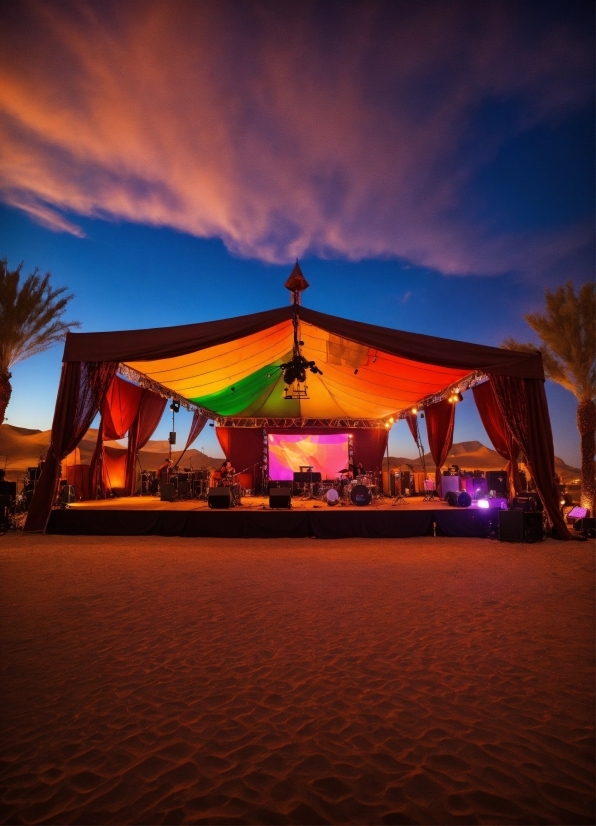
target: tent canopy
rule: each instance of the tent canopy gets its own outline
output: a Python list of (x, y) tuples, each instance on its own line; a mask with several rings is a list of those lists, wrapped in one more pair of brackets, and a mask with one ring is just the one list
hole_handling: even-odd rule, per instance
[[(382, 420), (397, 415), (478, 373), (544, 379), (541, 356), (384, 328), (327, 315), (297, 305), (220, 321), (157, 329), (100, 333), (68, 333), (63, 361), (89, 362), (110, 361), (119, 363), (171, 393), (219, 417), (283, 419), (294, 418), (325, 420)], [(292, 357), (294, 311), (298, 313), (301, 350), (306, 359), (314, 361), (323, 374), (307, 374), (308, 398), (284, 399), (284, 381), (280, 365)]]

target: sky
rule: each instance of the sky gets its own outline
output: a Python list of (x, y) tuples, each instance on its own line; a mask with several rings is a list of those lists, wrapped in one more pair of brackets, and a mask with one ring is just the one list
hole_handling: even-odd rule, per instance
[[(507, 337), (536, 341), (522, 315), (542, 309), (545, 291), (570, 280), (578, 286), (594, 277), (594, 4), (576, 2), (303, 2), (298, 4), (135, 0), (76, 2), (45, 0), (3, 4), (0, 19), (0, 255), (27, 274), (36, 267), (74, 294), (66, 318), (80, 321), (84, 332), (192, 323), (269, 309), (289, 302), (283, 284), (297, 256), (310, 286), (302, 303), (323, 312), (385, 326), (497, 346)], [(49, 429), (60, 373), (61, 346), (14, 366), (9, 424)], [(574, 396), (551, 382), (546, 383), (557, 455), (576, 467), (580, 463)], [(455, 442), (476, 439), (489, 444), (468, 392), (456, 412)], [(409, 431), (402, 421), (390, 433), (391, 455), (416, 455)], [(212, 429), (207, 427), (195, 446), (220, 455)], [(178, 414), (179, 441), (185, 440), (191, 415)], [(164, 437), (171, 427), (167, 416), (155, 436)]]

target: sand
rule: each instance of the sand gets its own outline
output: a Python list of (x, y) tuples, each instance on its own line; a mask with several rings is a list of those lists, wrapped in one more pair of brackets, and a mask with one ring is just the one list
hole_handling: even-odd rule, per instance
[(590, 543), (548, 541), (537, 545), (515, 545), (484, 540), (423, 538), (379, 541), (219, 540), (20, 536), (0, 536), (2, 712), (0, 820), (5, 823), (594, 823), (594, 546)]

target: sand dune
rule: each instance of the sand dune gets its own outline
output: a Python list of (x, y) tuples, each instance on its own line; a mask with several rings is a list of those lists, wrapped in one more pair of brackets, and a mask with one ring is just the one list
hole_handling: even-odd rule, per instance
[[(46, 453), (50, 440), (50, 431), (41, 431), (4, 424), (0, 428), (0, 467), (6, 466), (7, 478), (14, 480), (22, 478), (27, 467), (36, 466), (40, 457)], [(152, 440), (148, 442), (140, 454), (141, 464), (144, 469), (156, 469), (168, 454), (169, 448), (167, 441)], [(183, 465), (195, 467), (217, 467), (222, 458), (210, 457), (192, 447), (184, 456)], [(95, 447), (97, 436), (97, 429), (90, 429), (80, 443), (81, 459), (82, 463), (89, 463)], [(184, 445), (176, 447), (173, 453), (174, 460), (180, 456)], [(119, 443), (107, 443), (119, 447)]]
[(244, 541), (240, 547), (223, 540), (14, 536), (0, 537), (0, 640), (2, 655), (1, 823), (594, 823), (594, 547), (574, 542), (519, 546), (485, 540), (420, 538), (400, 541)]

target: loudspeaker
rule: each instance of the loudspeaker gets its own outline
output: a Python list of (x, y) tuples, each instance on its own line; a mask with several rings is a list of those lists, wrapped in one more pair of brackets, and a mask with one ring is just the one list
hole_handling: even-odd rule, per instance
[(0, 481), (0, 496), (6, 496), (11, 497), (14, 499), (16, 498), (17, 488), (17, 482)]
[(486, 475), (488, 491), (495, 491), (496, 497), (508, 497), (508, 482), (507, 473), (503, 471), (487, 471)]
[(190, 495), (191, 489), (191, 483), (185, 480), (181, 480), (179, 477), (178, 486), (178, 497), (186, 497)]
[(543, 504), (538, 494), (532, 493), (523, 493), (515, 497), (512, 501), (511, 508), (521, 510), (528, 512), (537, 512), (543, 510)]
[(169, 433), (168, 441), (170, 445), (172, 445), (176, 444), (176, 432), (173, 431)]
[(173, 502), (175, 498), (175, 486), (171, 483), (164, 483), (160, 485), (160, 497), (161, 501)]
[(66, 484), (61, 489), (59, 499), (61, 505), (66, 505), (75, 502), (75, 491), (73, 486)]
[(595, 518), (584, 517), (579, 519), (575, 521), (574, 526), (575, 531), (584, 533), (589, 538), (596, 538), (596, 522)]
[(542, 541), (544, 537), (543, 532), (542, 514), (534, 512), (526, 512), (519, 510), (499, 510), (499, 540), (511, 542), (525, 542), (530, 543)]
[(269, 496), (269, 507), (272, 509), (291, 509), (291, 488), (287, 487), (281, 488), (271, 489)]
[(208, 498), (208, 504), (209, 508), (222, 509), (227, 509), (233, 506), (232, 496), (230, 487), (222, 486), (220, 487), (213, 487), (209, 489)]

